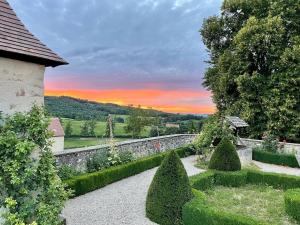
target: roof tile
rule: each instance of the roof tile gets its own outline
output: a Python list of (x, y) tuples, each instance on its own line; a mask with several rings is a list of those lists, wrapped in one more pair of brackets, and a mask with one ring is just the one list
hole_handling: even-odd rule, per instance
[(9, 57), (13, 58), (32, 62), (42, 64), (46, 66), (56, 66), (61, 65), (68, 64), (64, 59), (59, 56), (47, 47), (41, 42), (32, 34), (28, 31), (24, 25), (17, 16), (9, 4), (6, 0), (0, 0), (0, 56)]

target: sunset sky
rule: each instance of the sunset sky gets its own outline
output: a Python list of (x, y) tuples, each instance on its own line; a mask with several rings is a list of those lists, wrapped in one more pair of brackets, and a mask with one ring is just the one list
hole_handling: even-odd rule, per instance
[(201, 40), (199, 30), (204, 18), (219, 13), (221, 0), (79, 0), (8, 0), (18, 15), (30, 31), (47, 45), (70, 63), (70, 65), (47, 69), (45, 79), (45, 94), (58, 96), (65, 95), (102, 102), (111, 102), (124, 105), (130, 104), (153, 108), (169, 112), (188, 113), (211, 113), (215, 110), (211, 98), (211, 94), (201, 86), (203, 75), (207, 64), (203, 62), (209, 57)]

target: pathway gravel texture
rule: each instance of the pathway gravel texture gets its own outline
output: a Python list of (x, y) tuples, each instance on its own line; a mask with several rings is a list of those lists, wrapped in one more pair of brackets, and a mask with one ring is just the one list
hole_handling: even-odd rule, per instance
[(298, 168), (294, 168), (282, 166), (270, 164), (260, 162), (256, 161), (252, 161), (255, 165), (259, 167), (262, 171), (268, 172), (281, 173), (285, 174), (292, 175), (300, 176), (300, 169)]
[[(155, 168), (125, 179), (79, 197), (72, 199), (67, 202), (63, 211), (63, 215), (67, 220), (68, 225), (152, 225), (156, 224), (147, 219), (145, 213), (145, 206), (147, 191), (157, 168)], [(189, 176), (199, 173), (204, 171), (194, 167), (196, 156), (191, 156), (183, 159), (182, 161)]]

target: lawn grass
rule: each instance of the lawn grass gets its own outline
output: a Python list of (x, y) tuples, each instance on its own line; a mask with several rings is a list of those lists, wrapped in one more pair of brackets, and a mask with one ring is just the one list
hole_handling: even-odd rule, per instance
[(255, 185), (247, 185), (237, 188), (231, 187), (217, 186), (210, 190), (206, 191), (207, 198), (206, 196), (208, 206), (213, 208), (219, 211), (225, 211), (229, 213), (237, 214), (247, 216), (275, 225), (295, 225), (297, 224), (293, 219), (289, 218), (285, 211), (284, 200), (284, 191), (282, 190), (273, 189), (272, 187)]
[[(80, 136), (81, 128), (81, 127), (85, 121), (70, 119), (63, 118), (62, 121), (64, 128), (67, 122), (67, 121), (71, 121), (72, 131), (72, 135), (76, 136)], [(96, 124), (95, 133), (97, 137), (102, 137), (105, 135), (106, 127), (106, 122), (103, 122), (99, 121), (101, 122), (96, 122)], [(126, 124), (127, 123), (115, 123), (115, 136), (130, 136), (130, 134), (125, 132), (124, 126), (125, 128)], [(147, 137), (149, 136), (151, 127), (147, 126), (146, 126), (144, 130), (142, 131), (141, 136), (143, 137)]]
[[(108, 139), (106, 138), (65, 138), (64, 147), (65, 149), (78, 148), (82, 147), (93, 146), (97, 145), (106, 144), (108, 143)], [(115, 138), (114, 140), (117, 142), (128, 140), (128, 138)]]

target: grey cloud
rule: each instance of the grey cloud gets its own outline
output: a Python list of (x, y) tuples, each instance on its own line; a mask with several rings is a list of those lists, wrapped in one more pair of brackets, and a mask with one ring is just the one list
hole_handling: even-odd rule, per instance
[(208, 57), (198, 31), (204, 18), (217, 13), (222, 0), (100, 0), (33, 0), (29, 1), (19, 0), (9, 0), (14, 9), (31, 31), (50, 47), (69, 61), (70, 65), (47, 70), (47, 79), (54, 79), (63, 75), (73, 76), (73, 79), (79, 79), (84, 75), (85, 79), (89, 78), (108, 79), (111, 84), (116, 83), (130, 85), (138, 81), (141, 86), (147, 87), (147, 81), (152, 81), (165, 88), (182, 88), (185, 84), (186, 88), (200, 88), (201, 82), (206, 65), (203, 61)]

